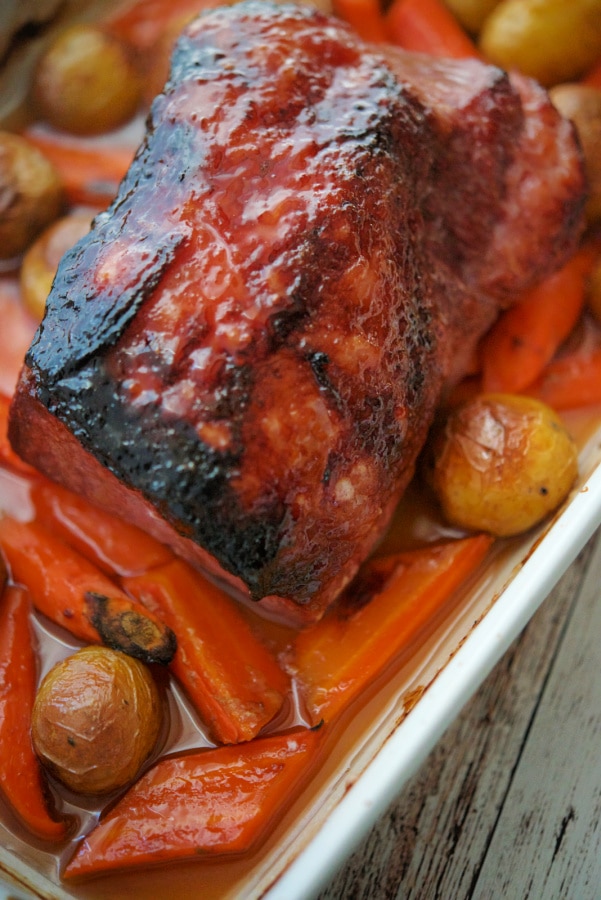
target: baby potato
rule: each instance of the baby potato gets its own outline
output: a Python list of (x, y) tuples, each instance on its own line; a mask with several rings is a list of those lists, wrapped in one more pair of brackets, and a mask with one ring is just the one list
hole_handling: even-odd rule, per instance
[(569, 493), (577, 474), (577, 452), (574, 442), (554, 411), (544, 404), (532, 398), (505, 394), (482, 394), (451, 412), (434, 446), (431, 481), (447, 520), (453, 524), (469, 530), (484, 531), (497, 536), (510, 536), (526, 531), (555, 509)]
[(478, 34), (488, 16), (501, 0), (446, 0), (446, 4), (462, 26), (469, 32), (474, 34)]
[(589, 222), (595, 222), (601, 219), (601, 90), (588, 85), (567, 83), (555, 86), (550, 92), (552, 101), (561, 114), (572, 121), (576, 129), (584, 155), (589, 194), (586, 211)]
[(64, 201), (63, 184), (55, 168), (36, 147), (18, 135), (0, 131), (0, 259), (10, 259), (22, 253), (45, 227), (60, 215)]
[(32, 739), (34, 748), (41, 761), (57, 778), (74, 791), (87, 794), (105, 794), (123, 786), (133, 780), (155, 746), (161, 729), (162, 711), (158, 690), (149, 669), (137, 659), (103, 646), (87, 646), (60, 662), (46, 675), (37, 693), (32, 714)]
[(78, 135), (96, 135), (111, 131), (127, 122), (136, 112), (141, 96), (140, 77), (124, 45), (97, 26), (82, 23), (73, 25), (63, 30), (40, 58), (34, 75), (32, 92), (33, 102), (40, 116), (58, 129)]
[(486, 20), (480, 35), (480, 49), (489, 60), (505, 69), (516, 69), (534, 78), (547, 87), (577, 78), (601, 56), (601, 0), (502, 0)]
[(24, 255), (20, 272), (20, 283), (23, 300), (26, 306), (35, 318), (41, 319), (44, 313), (46, 300), (51, 288), (58, 264), (64, 253), (72, 247), (90, 228), (91, 217), (75, 212), (56, 221), (42, 233)]

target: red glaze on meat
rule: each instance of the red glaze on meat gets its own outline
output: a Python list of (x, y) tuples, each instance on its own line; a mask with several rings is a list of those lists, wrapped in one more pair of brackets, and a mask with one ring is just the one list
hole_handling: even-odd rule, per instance
[(569, 126), (558, 117), (540, 88), (476, 61), (439, 62), (393, 50), (373, 51), (341, 24), (307, 8), (245, 3), (205, 14), (187, 28), (175, 51), (169, 83), (153, 105), (146, 138), (109, 212), (98, 217), (90, 233), (61, 263), (42, 324), (27, 357), (11, 418), (11, 438), (17, 451), (52, 477), (138, 522), (183, 554), (275, 610), (305, 621), (315, 619), (347, 583), (379, 537), (410, 477), (445, 382), (458, 375), (478, 338), (518, 292), (559, 265), (576, 244), (583, 203), (582, 166)]

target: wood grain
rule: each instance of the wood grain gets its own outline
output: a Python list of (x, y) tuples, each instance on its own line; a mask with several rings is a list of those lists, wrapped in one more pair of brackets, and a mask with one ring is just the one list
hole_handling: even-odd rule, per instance
[(548, 900), (599, 900), (601, 896), (601, 693), (601, 536), (592, 539), (411, 781), (327, 889), (320, 894), (320, 900), (372, 898), (445, 898), (532, 898)]

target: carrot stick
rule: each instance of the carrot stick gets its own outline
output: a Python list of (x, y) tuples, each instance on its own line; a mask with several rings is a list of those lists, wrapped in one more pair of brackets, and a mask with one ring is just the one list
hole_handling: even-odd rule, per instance
[(36, 519), (62, 540), (93, 563), (109, 576), (125, 576), (139, 574), (153, 567), (167, 562), (174, 556), (168, 548), (137, 527), (96, 507), (78, 495), (50, 481), (40, 479), (33, 487), (31, 497), (36, 513)]
[(75, 205), (79, 204), (102, 208), (106, 207), (115, 197), (120, 183), (131, 163), (134, 155), (134, 148), (102, 145), (92, 146), (79, 145), (75, 142), (34, 131), (27, 131), (26, 138), (33, 144), (53, 163), (62, 178), (67, 198), (70, 203)]
[(464, 58), (481, 56), (476, 47), (449, 10), (441, 0), (393, 0), (385, 17), (385, 25), (390, 42), (407, 50), (421, 52), (440, 57)]
[[(387, 557), (372, 559), (363, 571), (363, 582), (359, 581), (359, 594), (363, 593), (362, 583), (366, 585), (368, 602), (349, 612), (344, 606), (332, 608), (321, 621), (305, 630), (298, 636), (294, 650), (293, 666), (305, 691), (305, 698), (312, 722), (329, 721), (349, 705), (351, 701), (394, 657), (413, 648), (420, 637), (433, 628), (452, 607), (457, 590), (482, 561), (492, 542), (491, 537), (481, 535)], [(347, 597), (352, 600), (354, 587)]]
[(525, 389), (536, 380), (561, 344), (571, 332), (579, 317), (585, 301), (586, 276), (592, 267), (594, 256), (592, 252), (586, 249), (576, 254), (564, 267), (527, 292), (519, 302), (504, 313), (484, 339), (481, 346), (483, 376), (482, 383), (483, 391), (519, 392)]
[(588, 405), (601, 404), (601, 347), (588, 352), (577, 351), (558, 358), (550, 363), (539, 378), (529, 386), (526, 392), (557, 410), (574, 409)]
[(39, 837), (51, 841), (61, 840), (67, 833), (66, 822), (54, 819), (49, 812), (47, 788), (43, 779), (40, 765), (32, 747), (30, 735), (31, 719), (36, 689), (36, 660), (29, 620), (31, 603), (25, 591), (9, 585), (3, 592), (0, 604), (0, 786), (11, 807), (27, 828)]
[(80, 639), (89, 643), (103, 643), (149, 662), (169, 662), (175, 650), (175, 640), (172, 632), (157, 617), (123, 593), (116, 585), (93, 565), (36, 522), (24, 523), (5, 517), (0, 519), (0, 546), (6, 558), (13, 580), (28, 588), (36, 609)]
[(333, 10), (336, 15), (352, 27), (359, 36), (366, 41), (375, 43), (387, 41), (387, 34), (380, 0), (333, 0)]
[(301, 782), (319, 747), (321, 734), (310, 730), (299, 731), (262, 738), (240, 747), (231, 746), (197, 752), (190, 755), (163, 759), (139, 780), (84, 839), (62, 875), (66, 879), (81, 878), (114, 869), (144, 867), (159, 862), (242, 853), (251, 849), (268, 831), (272, 831), (290, 802), (290, 796)]
[(108, 15), (104, 23), (107, 30), (139, 52), (144, 53), (152, 49), (165, 33), (170, 30), (172, 24), (197, 16), (200, 12), (220, 5), (221, 0), (169, 0), (135, 0), (135, 2), (123, 5)]
[(170, 669), (183, 686), (216, 740), (225, 744), (253, 739), (281, 708), (288, 685), (287, 677), (267, 649), (255, 636), (235, 602), (224, 592), (183, 561), (178, 559), (139, 576), (122, 580), (125, 589), (158, 615), (178, 633), (178, 647)]

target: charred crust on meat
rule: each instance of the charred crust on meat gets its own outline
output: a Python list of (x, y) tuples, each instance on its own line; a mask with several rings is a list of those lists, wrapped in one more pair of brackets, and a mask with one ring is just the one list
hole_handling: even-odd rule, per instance
[[(85, 448), (120, 479), (149, 498), (162, 515), (175, 526), (182, 535), (210, 548), (210, 552), (227, 568), (244, 565), (244, 577), (251, 586), (255, 585), (261, 569), (276, 556), (278, 549), (278, 531), (284, 512), (276, 498), (264, 504), (259, 515), (251, 516), (240, 505), (228, 482), (240, 461), (241, 449), (234, 453), (220, 453), (206, 446), (190, 427), (180, 421), (169, 422), (153, 408), (135, 416), (120, 400), (117, 386), (106, 375), (99, 360), (95, 360), (70, 379), (65, 379), (51, 394), (41, 389), (40, 396), (58, 418), (67, 419), (71, 430)], [(229, 528), (216, 527), (216, 522), (230, 522)]]
[[(159, 524), (177, 551), (242, 581), (253, 599), (276, 596), (314, 616), (343, 588), (378, 538), (410, 477), (446, 380), (456, 378), (479, 337), (513, 296), (562, 263), (576, 244), (584, 201), (582, 164), (572, 134), (537, 87), (473, 60), (433, 60), (388, 47), (368, 48), (350, 29), (310, 8), (256, 1), (206, 12), (188, 27), (177, 44), (166, 89), (152, 104), (146, 136), (112, 206), (60, 264), (41, 327), (32, 345), (11, 416), (10, 437), (21, 454), (73, 488), (86, 491), (85, 476), (94, 471), (94, 499), (109, 485), (113, 512), (124, 499), (142, 524)], [(44, 452), (44, 427), (56, 437), (52, 453)], [(75, 466), (58, 446), (66, 431)], [(28, 415), (43, 420), (40, 437)], [(525, 125), (534, 116), (535, 140)]]

